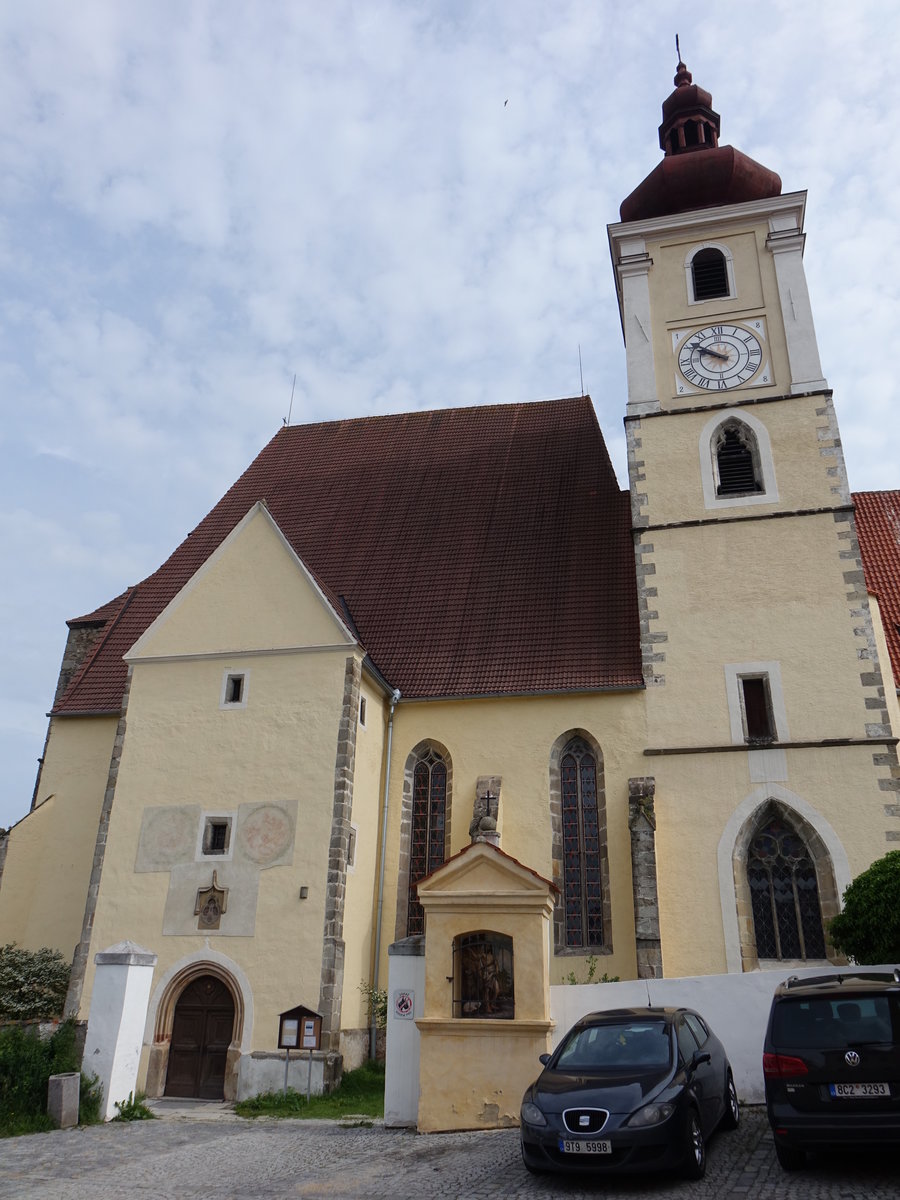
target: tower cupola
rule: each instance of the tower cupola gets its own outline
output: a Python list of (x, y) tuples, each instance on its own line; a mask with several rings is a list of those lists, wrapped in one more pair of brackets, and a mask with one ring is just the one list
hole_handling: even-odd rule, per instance
[(720, 128), (720, 116), (712, 108), (712, 96), (692, 82), (692, 75), (683, 62), (679, 61), (674, 79), (675, 89), (662, 105), (663, 121), (659, 128), (659, 144), (667, 156), (717, 147)]
[(666, 156), (619, 207), (622, 221), (642, 220), (686, 211), (773, 197), (781, 194), (781, 181), (778, 175), (732, 147), (719, 145), (720, 116), (712, 109), (712, 96), (693, 82), (692, 74), (679, 56), (674, 82), (676, 88), (663, 103), (658, 143)]

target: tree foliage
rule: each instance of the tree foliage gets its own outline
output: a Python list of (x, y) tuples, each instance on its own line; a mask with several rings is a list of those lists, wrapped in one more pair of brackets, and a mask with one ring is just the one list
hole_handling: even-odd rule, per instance
[(900, 850), (889, 852), (854, 879), (844, 892), (842, 912), (831, 921), (829, 931), (831, 940), (836, 949), (859, 965), (900, 963)]
[(46, 947), (34, 952), (20, 948), (13, 942), (0, 948), (0, 1019), (25, 1020), (56, 1017), (62, 1014), (69, 981), (70, 968), (60, 952)]

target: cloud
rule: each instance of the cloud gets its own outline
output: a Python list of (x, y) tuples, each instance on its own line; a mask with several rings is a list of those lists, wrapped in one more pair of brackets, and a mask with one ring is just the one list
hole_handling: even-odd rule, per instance
[(898, 394), (887, 348), (897, 321), (900, 248), (894, 235), (900, 168), (893, 155), (900, 89), (890, 48), (899, 19), (879, 4), (772, 0), (697, 23), (695, 8), (651, 2), (628, 9), (609, 0), (486, 5), (467, 0), (429, 4), (174, 3), (38, 0), (0, 9), (0, 167), (5, 183), (0, 205), (0, 394), (5, 405), (0, 440), (9, 468), (0, 480), (0, 553), (18, 568), (11, 619), (39, 649), (13, 667), (0, 663), (0, 690), (14, 691), (24, 670), (42, 681), (41, 713), (50, 701), (65, 617), (95, 605), (155, 568), (235, 478), (286, 417), (295, 372), (294, 422), (424, 407), (547, 398), (580, 391), (578, 355), (623, 483), (624, 356), (605, 229), (621, 201), (659, 160), (656, 130), (674, 70), (673, 26), (696, 81), (711, 91), (728, 141), (780, 172), (788, 189), (810, 188), (806, 261), (826, 376), (834, 386), (852, 484), (856, 489), (897, 482), (891, 439)]

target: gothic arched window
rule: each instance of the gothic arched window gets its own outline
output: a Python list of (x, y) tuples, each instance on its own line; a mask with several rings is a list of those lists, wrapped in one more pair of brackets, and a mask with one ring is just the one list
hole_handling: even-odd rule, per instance
[(415, 884), (445, 862), (445, 834), (446, 828), (448, 771), (443, 756), (432, 748), (426, 748), (416, 760), (412, 775), (412, 805), (410, 842), (407, 935), (424, 933), (424, 912), (416, 897)]
[(732, 421), (724, 425), (719, 431), (715, 440), (715, 464), (717, 481), (716, 496), (732, 496), (763, 492), (759, 462), (759, 454), (756, 439), (751, 428), (740, 422)]
[(770, 812), (749, 843), (747, 873), (758, 957), (762, 959), (825, 959), (826, 951), (821, 908), (815, 865), (803, 839), (781, 816)]
[(730, 296), (727, 262), (724, 253), (716, 247), (706, 247), (696, 252), (691, 260), (691, 278), (693, 298), (697, 302), (717, 298)]
[(601, 841), (601, 833), (605, 835), (605, 813), (602, 822), (598, 798), (598, 763), (589, 746), (579, 737), (567, 743), (560, 757), (560, 779), (562, 834), (562, 869), (564, 924), (564, 944), (567, 949), (598, 947), (604, 944), (603, 899), (603, 875), (602, 868), (605, 846)]

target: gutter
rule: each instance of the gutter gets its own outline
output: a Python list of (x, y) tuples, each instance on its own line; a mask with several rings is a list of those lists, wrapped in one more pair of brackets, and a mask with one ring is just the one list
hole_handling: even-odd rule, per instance
[[(390, 697), (390, 703), (385, 754), (383, 806), (378, 889), (377, 898), (375, 943), (372, 992), (378, 991), (379, 981), (380, 953), (382, 930), (386, 855), (386, 844), (388, 821), (392, 739), (394, 710), (401, 697), (400, 690), (395, 688)], [(371, 1015), (370, 1034), (370, 1058), (376, 1059), (377, 1032), (376, 1020), (373, 1006)]]

